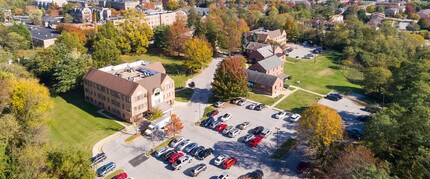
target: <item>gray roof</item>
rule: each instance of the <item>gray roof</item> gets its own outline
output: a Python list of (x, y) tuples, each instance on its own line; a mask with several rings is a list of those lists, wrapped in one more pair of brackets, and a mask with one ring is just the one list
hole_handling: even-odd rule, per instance
[(274, 55), (273, 52), (272, 45), (270, 45), (257, 49), (257, 53), (258, 52), (265, 58), (267, 58), (273, 55)]
[(273, 86), (273, 85), (276, 81), (278, 78), (278, 77), (255, 71), (247, 69), (246, 70), (246, 71), (248, 75), (248, 81), (251, 82), (267, 86)]
[(269, 46), (268, 44), (259, 43), (257, 42), (249, 42), (246, 48), (246, 50), (254, 50), (258, 49), (262, 47)]
[(54, 29), (47, 28), (38, 26), (30, 25), (26, 24), (27, 28), (30, 30), (32, 38), (38, 39), (41, 40), (45, 40), (58, 38), (57, 37), (59, 34), (60, 36), (59, 32)]
[(263, 60), (256, 62), (261, 66), (266, 70), (269, 70), (279, 66), (283, 64), (283, 63), (276, 55), (272, 55), (272, 56)]

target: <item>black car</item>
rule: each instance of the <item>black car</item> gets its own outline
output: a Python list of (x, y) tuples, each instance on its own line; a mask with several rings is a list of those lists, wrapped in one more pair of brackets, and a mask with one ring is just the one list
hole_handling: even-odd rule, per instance
[(337, 101), (343, 98), (343, 96), (339, 94), (335, 93), (332, 93), (328, 95), (327, 94), (326, 99), (328, 99), (333, 101)]
[(97, 164), (104, 161), (107, 157), (105, 153), (103, 152), (101, 153), (100, 153), (90, 159), (92, 165)]
[(210, 125), (214, 120), (214, 119), (215, 118), (211, 117), (207, 119), (203, 121), (202, 121), (200, 125), (203, 127), (206, 127)]
[(177, 153), (177, 151), (175, 150), (171, 150), (167, 152), (162, 156), (162, 159), (167, 161), (173, 154)]
[(252, 130), (253, 135), (254, 134), (255, 135), (259, 135), (264, 129), (264, 127), (263, 126), (259, 126), (255, 128)]
[(213, 154), (214, 150), (211, 148), (207, 148), (209, 149), (206, 149), (200, 152), (196, 157), (196, 159), (201, 160), (205, 159), (207, 157), (212, 154)]
[(243, 178), (258, 179), (262, 179), (264, 175), (263, 171), (262, 171), (258, 169), (252, 172), (250, 172), (238, 178)]
[(197, 156), (201, 151), (205, 150), (205, 147), (204, 146), (200, 146), (198, 147), (197, 147), (190, 151), (192, 152), (188, 153), (193, 156)]
[(260, 104), (256, 106), (255, 109), (256, 110), (260, 111), (265, 108), (266, 108), (266, 105), (264, 104)]
[(371, 113), (375, 113), (380, 112), (382, 108), (378, 106), (372, 105), (368, 105), (370, 106), (367, 106), (363, 109), (366, 111)]

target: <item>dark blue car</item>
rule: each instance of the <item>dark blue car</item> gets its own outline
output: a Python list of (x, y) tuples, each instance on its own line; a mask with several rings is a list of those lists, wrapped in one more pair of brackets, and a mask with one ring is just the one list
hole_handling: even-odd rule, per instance
[(114, 162), (111, 162), (103, 166), (98, 169), (97, 170), (97, 174), (99, 177), (103, 177), (104, 176), (108, 173), (112, 172), (114, 169), (115, 171), (116, 165)]

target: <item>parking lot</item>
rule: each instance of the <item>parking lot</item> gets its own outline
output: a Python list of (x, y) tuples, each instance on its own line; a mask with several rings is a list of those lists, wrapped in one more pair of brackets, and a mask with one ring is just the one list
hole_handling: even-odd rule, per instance
[(313, 54), (312, 51), (318, 47), (309, 46), (307, 45), (305, 46), (301, 44), (287, 43), (288, 48), (292, 48), (293, 50), (291, 52), (287, 53), (289, 57), (294, 58), (299, 57), (297, 58), (302, 59), (308, 54)]
[[(108, 155), (108, 159), (97, 167), (112, 160), (117, 164), (117, 169), (124, 169), (132, 178), (168, 178), (173, 176), (176, 178), (191, 178), (190, 173), (191, 168), (200, 163), (205, 163), (208, 168), (197, 177), (200, 178), (215, 178), (224, 172), (227, 172), (231, 178), (236, 178), (249, 172), (259, 169), (264, 172), (264, 178), (287, 178), (296, 176), (294, 169), (299, 161), (298, 156), (294, 156), (295, 160), (279, 161), (271, 160), (270, 155), (276, 150), (277, 140), (278, 136), (279, 145), (290, 137), (298, 135), (294, 129), (297, 124), (288, 122), (287, 119), (275, 119), (273, 116), (277, 111), (268, 108), (258, 111), (246, 109), (250, 102), (243, 106), (228, 104), (219, 109), (219, 114), (214, 117), (218, 118), (226, 113), (232, 113), (232, 118), (225, 123), (235, 126), (243, 122), (248, 121), (252, 124), (234, 138), (223, 135), (215, 130), (194, 125), (195, 121), (186, 118), (182, 118), (184, 126), (181, 136), (191, 140), (201, 146), (214, 149), (214, 154), (201, 161), (194, 158), (190, 163), (183, 166), (181, 170), (173, 170), (172, 166), (160, 158), (152, 157), (147, 158), (141, 155), (147, 149), (151, 142), (143, 138), (127, 144), (123, 141), (125, 137), (121, 137), (104, 145), (103, 151)], [(241, 141), (241, 137), (246, 135), (252, 129), (260, 125), (271, 130), (272, 134), (266, 138), (255, 148), (251, 148), (248, 144)], [(226, 154), (237, 158), (238, 162), (228, 170), (226, 170), (214, 165), (214, 159), (221, 154)], [(180, 114), (186, 112), (178, 108), (176, 113)], [(138, 165), (134, 166), (136, 160), (140, 160)], [(276, 128), (280, 128), (278, 134)]]

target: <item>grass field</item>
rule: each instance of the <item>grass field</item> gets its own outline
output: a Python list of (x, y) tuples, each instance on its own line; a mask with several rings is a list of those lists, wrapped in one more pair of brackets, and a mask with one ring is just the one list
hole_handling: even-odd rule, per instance
[(175, 100), (177, 101), (184, 102), (188, 102), (191, 98), (194, 92), (194, 89), (188, 88), (175, 92)]
[(285, 99), (276, 105), (276, 109), (277, 108), (294, 112), (295, 113), (301, 113), (302, 111), (313, 103), (317, 101), (317, 99), (319, 96), (300, 90), (298, 90), (285, 98)]
[(270, 97), (266, 95), (251, 93), (249, 93), (248, 99), (261, 103), (271, 106), (270, 105), (274, 104), (277, 100), (278, 100), (284, 96), (282, 95), (280, 95), (274, 98)]
[[(294, 64), (290, 63), (286, 63), (284, 68), (284, 72), (292, 77), (292, 79), (286, 82), (303, 88), (309, 90), (322, 94), (327, 94), (332, 90), (336, 90), (344, 93), (355, 92), (362, 92), (361, 87), (348, 81), (338, 69), (334, 61), (340, 57), (340, 54), (332, 51), (327, 51), (327, 52), (318, 56), (315, 61), (311, 59), (302, 59), (298, 60), (289, 58), (286, 60), (293, 62)], [(296, 84), (297, 80), (301, 82), (301, 84)]]
[(51, 118), (54, 122), (50, 127), (50, 134), (51, 132), (49, 143), (55, 147), (75, 147), (91, 153), (93, 145), (100, 140), (122, 129), (123, 127), (112, 120), (106, 118), (97, 113), (98, 108), (84, 101), (83, 90), (74, 90), (76, 91), (69, 92), (63, 95), (52, 98), (55, 104)]
[(184, 87), (187, 80), (188, 79), (193, 77), (193, 75), (186, 75), (186, 69), (182, 64), (182, 63), (181, 59), (175, 59), (170, 57), (166, 57), (158, 55), (157, 54), (156, 52), (153, 52), (145, 54), (129, 56), (131, 55), (122, 55), (120, 59), (124, 62), (133, 62), (139, 60), (141, 60), (151, 62), (155, 62), (160, 61), (163, 65), (166, 70), (167, 74), (175, 81), (175, 88), (179, 88)]

